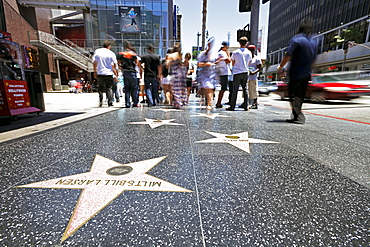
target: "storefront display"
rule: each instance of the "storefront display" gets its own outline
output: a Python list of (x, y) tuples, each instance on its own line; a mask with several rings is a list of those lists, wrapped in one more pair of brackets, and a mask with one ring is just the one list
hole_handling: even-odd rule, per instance
[(13, 116), (27, 113), (36, 112), (40, 112), (41, 110), (35, 107), (31, 106), (30, 96), (29, 94), (27, 82), (25, 78), (25, 74), (23, 66), (22, 56), (21, 56), (19, 44), (5, 39), (0, 39), (0, 116)]

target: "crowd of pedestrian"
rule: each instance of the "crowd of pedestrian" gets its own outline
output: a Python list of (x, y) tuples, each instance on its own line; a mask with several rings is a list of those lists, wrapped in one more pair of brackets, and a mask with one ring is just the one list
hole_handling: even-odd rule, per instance
[[(247, 37), (241, 37), (239, 41), (240, 47), (230, 54), (228, 42), (222, 42), (221, 48), (217, 51), (215, 39), (211, 37), (207, 42), (206, 48), (198, 55), (196, 66), (191, 60), (191, 53), (186, 53), (183, 59), (181, 48), (178, 44), (167, 51), (166, 57), (161, 60), (159, 55), (155, 55), (155, 48), (151, 45), (147, 45), (147, 53), (139, 57), (135, 49), (128, 41), (124, 41), (124, 51), (119, 52), (117, 56), (110, 50), (111, 46), (108, 41), (104, 42), (103, 47), (96, 50), (93, 57), (95, 74), (99, 87), (99, 106), (102, 106), (103, 92), (106, 93), (108, 106), (112, 106), (117, 89), (118, 74), (122, 75), (125, 94), (125, 104), (127, 108), (141, 106), (139, 102), (139, 93), (143, 98), (142, 103), (147, 103), (148, 108), (159, 104), (170, 105), (177, 109), (187, 106), (189, 102), (189, 97), (195, 80), (198, 86), (197, 93), (205, 104), (207, 110), (223, 107), (222, 101), (225, 92), (229, 89), (229, 103), (223, 103), (231, 105), (226, 110), (235, 111), (239, 88), (242, 92), (243, 102), (239, 107), (247, 111), (251, 109), (258, 109), (258, 82), (257, 77), (262, 67), (261, 59), (256, 55), (256, 46), (249, 44)], [(304, 123), (304, 117), (301, 111), (303, 97), (310, 75), (310, 67), (315, 57), (315, 47), (308, 37), (313, 27), (305, 21), (300, 27), (299, 34), (293, 37), (285, 57), (278, 69), (284, 66), (290, 59), (292, 63), (290, 92), (293, 118), (287, 122)], [(215, 89), (218, 84), (222, 85), (216, 103), (214, 104)], [(300, 66), (302, 58), (306, 61), (304, 65)], [(116, 97), (116, 103), (120, 99)]]
[[(195, 80), (197, 85), (197, 93), (205, 101), (207, 111), (214, 107), (213, 101), (217, 84), (222, 84), (215, 108), (222, 108), (223, 93), (229, 89), (230, 93), (229, 100), (231, 106), (226, 110), (234, 110), (239, 84), (242, 85), (244, 101), (248, 100), (247, 79), (253, 56), (249, 50), (245, 49), (247, 42), (246, 36), (240, 39), (241, 47), (231, 55), (228, 50), (230, 45), (226, 42), (222, 42), (222, 48), (217, 51), (214, 37), (208, 39), (206, 49), (199, 54), (196, 64), (192, 62), (190, 52), (183, 57), (180, 45), (176, 45), (167, 51), (166, 56), (162, 61), (152, 45), (147, 45), (147, 53), (140, 57), (128, 41), (124, 41), (124, 49), (116, 55), (111, 51), (111, 45), (109, 41), (105, 41), (102, 48), (97, 49), (93, 55), (94, 73), (98, 83), (99, 101), (99, 107), (103, 105), (103, 95), (105, 91), (108, 106), (113, 106), (113, 102), (120, 102), (121, 92), (119, 80), (123, 77), (125, 104), (126, 108), (142, 106), (139, 103), (147, 103), (148, 108), (159, 104), (170, 105), (177, 109), (189, 105), (189, 99)], [(230, 74), (234, 75), (234, 82), (229, 82)], [(261, 68), (260, 58), (256, 64)], [(139, 102), (140, 93), (143, 100)], [(259, 70), (254, 71), (256, 77)]]

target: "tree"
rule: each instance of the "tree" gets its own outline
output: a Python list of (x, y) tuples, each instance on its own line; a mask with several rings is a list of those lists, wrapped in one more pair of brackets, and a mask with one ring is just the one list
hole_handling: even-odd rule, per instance
[(342, 48), (344, 52), (344, 57), (342, 65), (342, 71), (344, 71), (346, 59), (349, 47), (354, 47), (352, 46), (356, 43), (354, 42), (361, 43), (363, 38), (361, 33), (357, 30), (343, 29), (342, 32), (342, 36), (336, 35), (338, 36), (334, 36), (334, 43), (333, 41), (330, 45), (333, 47), (337, 47), (335, 46), (342, 47)]
[(203, 0), (203, 7), (202, 16), (203, 14), (202, 23), (202, 48), (203, 50), (205, 49), (205, 45), (206, 29), (206, 25), (207, 9), (207, 0)]

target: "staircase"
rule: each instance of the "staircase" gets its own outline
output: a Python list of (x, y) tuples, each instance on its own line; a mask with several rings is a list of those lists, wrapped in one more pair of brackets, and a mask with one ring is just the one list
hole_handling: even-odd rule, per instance
[(44, 49), (61, 57), (67, 60), (76, 65), (82, 69), (88, 72), (93, 72), (93, 65), (91, 56), (89, 52), (80, 47), (76, 45), (72, 45), (72, 41), (67, 43), (62, 41), (53, 35), (51, 34), (40, 31), (37, 31), (37, 38), (33, 40), (31, 37), (30, 43), (35, 46)]
[(23, 6), (27, 7), (46, 8), (55, 9), (76, 10), (85, 10), (90, 8), (90, 1), (88, 0), (17, 0), (18, 3)]

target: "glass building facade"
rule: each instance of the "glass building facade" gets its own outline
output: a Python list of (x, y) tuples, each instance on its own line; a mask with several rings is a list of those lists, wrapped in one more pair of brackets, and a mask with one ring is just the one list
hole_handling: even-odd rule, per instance
[(267, 58), (272, 65), (280, 63), (284, 55), (284, 51), (288, 44), (291, 37), (297, 33), (299, 24), (303, 18), (310, 17), (314, 19), (313, 36), (317, 41), (318, 45), (318, 54), (328, 53), (343, 48), (340, 46), (333, 46), (334, 37), (341, 34), (342, 29), (350, 29), (357, 33), (356, 43), (362, 43), (369, 42), (369, 26), (368, 17), (370, 13), (370, 0), (284, 0), (286, 1), (270, 0), (270, 7), (269, 32), (268, 38)]
[(90, 0), (90, 10), (84, 13), (86, 36), (86, 46), (95, 49), (101, 46), (105, 40), (109, 40), (112, 44), (112, 50), (117, 53), (123, 49), (123, 42), (126, 40), (130, 42), (132, 46), (136, 49), (138, 54), (142, 54), (146, 52), (146, 46), (151, 43), (156, 49), (156, 53), (164, 56), (168, 48), (173, 46), (174, 42), (174, 8), (172, 0), (157, 0), (125, 1), (103, 0)]

